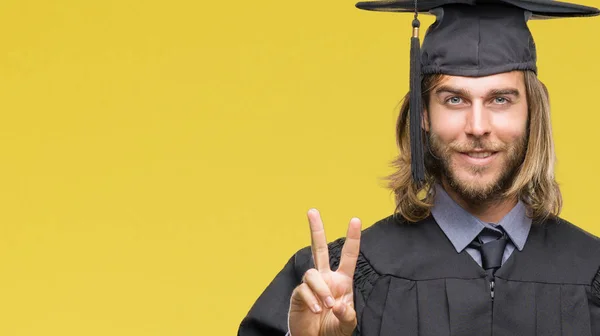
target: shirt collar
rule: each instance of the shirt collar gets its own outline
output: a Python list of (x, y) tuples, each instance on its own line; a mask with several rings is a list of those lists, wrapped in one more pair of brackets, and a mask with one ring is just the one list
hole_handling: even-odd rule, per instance
[[(431, 210), (433, 216), (439, 226), (453, 245), (458, 253), (462, 252), (479, 234), (488, 224), (482, 221), (468, 212), (455, 202), (446, 192), (441, 185), (436, 184), (434, 205)], [(515, 246), (520, 251), (523, 249), (531, 227), (532, 220), (526, 214), (526, 207), (520, 199), (515, 207), (503, 218), (495, 225), (501, 225)]]

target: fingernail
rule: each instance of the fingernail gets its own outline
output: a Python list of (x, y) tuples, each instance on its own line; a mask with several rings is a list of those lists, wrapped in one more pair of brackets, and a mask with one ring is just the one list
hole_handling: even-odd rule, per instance
[(319, 313), (321, 312), (321, 308), (318, 304), (314, 304), (313, 307), (313, 312), (315, 313)]
[(325, 299), (325, 303), (328, 308), (330, 308), (334, 306), (335, 302), (335, 300), (330, 296), (329, 296)]

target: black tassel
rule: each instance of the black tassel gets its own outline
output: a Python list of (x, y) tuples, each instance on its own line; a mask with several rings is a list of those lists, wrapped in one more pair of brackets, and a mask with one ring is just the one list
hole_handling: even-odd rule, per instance
[(420, 48), (419, 31), (420, 23), (415, 12), (415, 18), (412, 23), (413, 29), (413, 35), (411, 39), (410, 64), (410, 130), (411, 160), (411, 169), (413, 181), (421, 188), (425, 180), (425, 172), (423, 146), (422, 140), (421, 117), (422, 110), (421, 75)]

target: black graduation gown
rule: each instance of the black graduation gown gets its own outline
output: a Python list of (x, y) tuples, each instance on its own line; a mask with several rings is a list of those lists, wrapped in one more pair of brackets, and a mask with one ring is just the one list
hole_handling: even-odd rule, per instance
[[(489, 282), (484, 271), (466, 251), (457, 252), (431, 216), (418, 223), (409, 224), (393, 215), (377, 223), (363, 232), (360, 253), (354, 278), (355, 304), (358, 323), (355, 335), (481, 336), (552, 335), (600, 336), (600, 240), (560, 218), (549, 219), (540, 224), (533, 224), (523, 251), (515, 250), (495, 275), (494, 300), (491, 296)], [(287, 332), (287, 317), (291, 293), (300, 282), (305, 271), (313, 266), (310, 246), (295, 254), (259, 298), (241, 324), (238, 332), (238, 336), (283, 335)], [(338, 267), (343, 238), (329, 244), (332, 269)]]

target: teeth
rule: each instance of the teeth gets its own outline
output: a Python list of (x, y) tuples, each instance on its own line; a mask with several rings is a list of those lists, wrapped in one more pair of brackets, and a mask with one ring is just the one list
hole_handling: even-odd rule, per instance
[(467, 153), (467, 155), (473, 158), (486, 158), (492, 155), (492, 153), (490, 152), (469, 152), (471, 153)]

